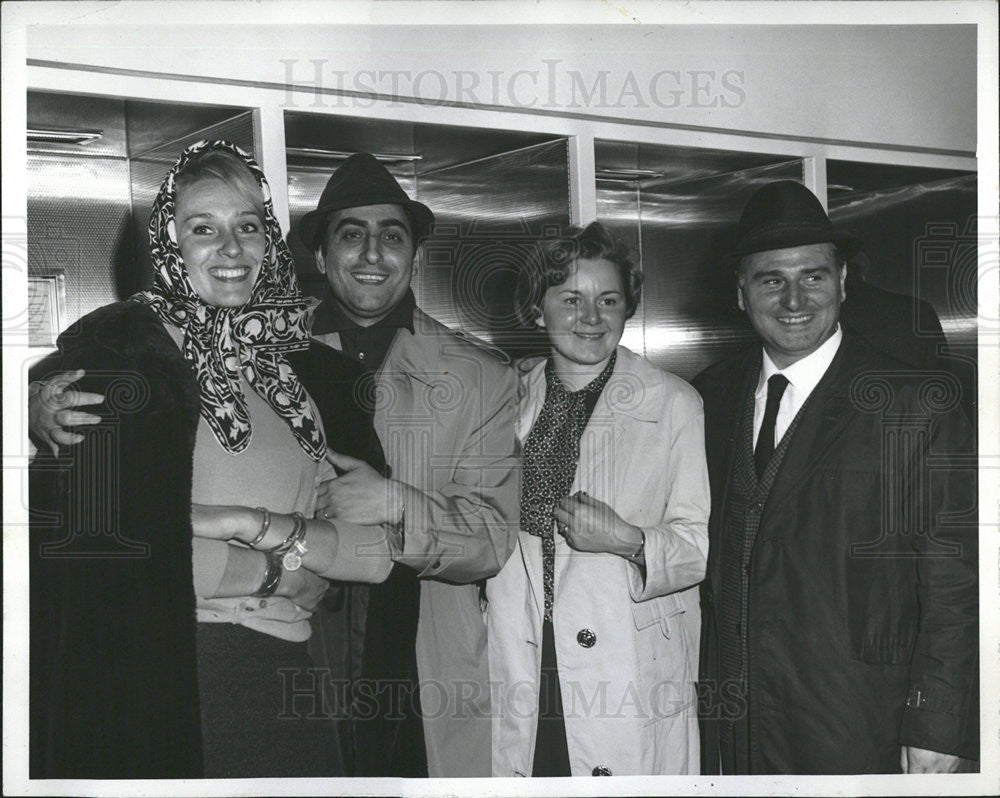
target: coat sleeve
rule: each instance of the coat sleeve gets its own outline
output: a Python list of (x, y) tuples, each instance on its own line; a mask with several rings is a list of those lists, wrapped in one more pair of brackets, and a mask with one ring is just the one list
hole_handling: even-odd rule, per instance
[(642, 601), (694, 586), (704, 579), (708, 548), (707, 529), (710, 501), (704, 442), (704, 417), (701, 400), (692, 389), (678, 394), (674, 402), (668, 402), (660, 423), (670, 425), (673, 431), (668, 446), (662, 451), (658, 462), (644, 462), (642, 467), (661, 469), (668, 486), (660, 523), (643, 529), (645, 537), (645, 576), (638, 566), (629, 564), (630, 593), (634, 601)]
[(920, 608), (919, 629), (910, 668), (910, 696), (904, 711), (899, 744), (975, 759), (979, 759), (978, 700), (978, 544), (975, 449), (970, 427), (960, 413), (938, 416), (931, 431), (928, 461), (912, 471), (916, 475), (926, 476), (931, 495), (928, 517), (930, 526), (925, 534), (915, 536), (918, 600)]
[(396, 561), (415, 569), (420, 577), (433, 577), (456, 583), (468, 583), (495, 575), (511, 555), (517, 536), (519, 504), (518, 452), (515, 431), (516, 397), (514, 373), (498, 366), (495, 378), (478, 387), (483, 395), (477, 398), (484, 408), (481, 423), (472, 429), (456, 452), (451, 479), (438, 491), (423, 491), (404, 483), (404, 524), (390, 531), (389, 541)]

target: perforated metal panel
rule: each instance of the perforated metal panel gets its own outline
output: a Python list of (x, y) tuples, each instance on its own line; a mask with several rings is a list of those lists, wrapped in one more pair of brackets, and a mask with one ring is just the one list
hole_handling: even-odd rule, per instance
[(151, 277), (146, 232), (152, 202), (167, 170), (185, 146), (201, 138), (226, 138), (253, 153), (254, 148), (252, 115), (244, 109), (235, 117), (204, 127), (205, 119), (216, 119), (229, 109), (190, 112), (188, 106), (142, 103), (137, 123), (143, 128), (142, 141), (152, 141), (153, 111), (157, 110), (169, 123), (163, 128), (173, 134), (188, 121), (187, 134), (130, 159), (126, 155), (129, 149), (129, 101), (32, 92), (28, 104), (28, 128), (94, 129), (102, 131), (102, 139), (82, 146), (29, 143), (27, 200), (28, 266), (30, 276), (65, 275), (66, 315), (59, 323), (64, 328), (96, 308), (124, 298), (148, 284)]
[(64, 274), (65, 280), (67, 317), (60, 322), (64, 328), (92, 310), (117, 299), (120, 285), (127, 281), (132, 262), (133, 244), (130, 227), (130, 198), (127, 160), (121, 158), (101, 157), (76, 158), (58, 154), (29, 153), (27, 164), (27, 219), (29, 276)]

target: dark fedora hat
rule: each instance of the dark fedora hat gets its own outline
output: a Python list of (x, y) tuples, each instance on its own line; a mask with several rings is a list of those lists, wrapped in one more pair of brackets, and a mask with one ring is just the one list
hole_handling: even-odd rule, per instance
[(303, 242), (312, 249), (319, 247), (328, 215), (337, 210), (383, 204), (396, 204), (405, 208), (412, 222), (414, 240), (418, 240), (429, 232), (435, 216), (427, 206), (410, 198), (389, 171), (369, 153), (356, 153), (347, 158), (334, 172), (325, 186), (316, 209), (304, 215), (299, 223), (298, 232)]
[(743, 256), (753, 253), (821, 243), (834, 243), (846, 259), (858, 249), (857, 239), (850, 232), (840, 229), (832, 223), (819, 200), (807, 187), (793, 180), (783, 180), (766, 184), (752, 196), (744, 208), (737, 227), (735, 248), (729, 255), (734, 265)]

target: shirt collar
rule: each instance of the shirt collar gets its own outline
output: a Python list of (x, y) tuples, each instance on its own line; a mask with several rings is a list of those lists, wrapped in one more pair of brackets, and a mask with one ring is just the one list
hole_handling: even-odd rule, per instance
[(764, 350), (763, 355), (763, 362), (756, 392), (758, 396), (766, 391), (768, 379), (776, 373), (782, 373), (800, 395), (809, 395), (826, 372), (833, 360), (843, 338), (842, 330), (839, 325), (830, 338), (812, 353), (783, 369), (778, 368)]
[(313, 315), (312, 335), (319, 335), (346, 332), (364, 329), (395, 328), (406, 328), (409, 332), (414, 333), (413, 315), (416, 304), (412, 289), (410, 289), (388, 315), (368, 328), (364, 328), (346, 316), (335, 299), (331, 290), (328, 286), (322, 300)]
[(553, 389), (561, 391), (571, 396), (582, 396), (586, 394), (593, 394), (600, 395), (610, 378), (617, 360), (617, 350), (615, 350), (601, 373), (589, 383), (577, 391), (569, 391), (559, 378), (555, 371), (555, 367), (551, 357), (547, 361), (545, 367), (545, 375), (548, 389)]

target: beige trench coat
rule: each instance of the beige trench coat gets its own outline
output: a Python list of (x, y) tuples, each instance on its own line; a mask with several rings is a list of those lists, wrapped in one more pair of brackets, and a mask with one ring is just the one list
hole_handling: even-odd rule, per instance
[[(554, 631), (572, 775), (697, 774), (699, 755), (695, 692), (700, 621), (697, 585), (704, 577), (708, 544), (707, 529), (710, 500), (705, 462), (702, 403), (697, 393), (684, 381), (657, 368), (620, 346), (615, 369), (580, 440), (580, 459), (572, 491), (583, 490), (613, 507), (626, 521), (644, 528), (646, 579), (636, 565), (614, 555), (576, 552), (556, 534)], [(490, 673), (494, 693), (493, 776), (530, 776), (536, 731), (544, 598), (540, 539), (521, 532), (511, 560), (487, 585)], [(523, 376), (518, 435), (524, 441), (544, 402), (544, 361)]]
[[(393, 560), (413, 568), (422, 580), (416, 650), (429, 777), (489, 776), (491, 736), (486, 630), (477, 581), (497, 573), (510, 555), (517, 533), (519, 475), (515, 434), (516, 395), (514, 371), (493, 354), (415, 308), (413, 334), (403, 330), (396, 335), (378, 375), (374, 425), (394, 478), (417, 490), (405, 490), (405, 532), (389, 537)], [(337, 333), (319, 339), (339, 350)]]

